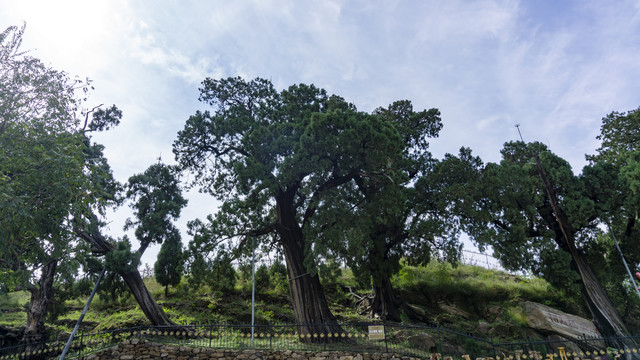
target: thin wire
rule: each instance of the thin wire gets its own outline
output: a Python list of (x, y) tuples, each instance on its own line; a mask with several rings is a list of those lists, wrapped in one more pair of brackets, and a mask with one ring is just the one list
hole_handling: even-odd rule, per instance
[(619, 246), (619, 244), (612, 229), (611, 225), (607, 222), (607, 225), (609, 229), (609, 231), (611, 235), (614, 240), (616, 247), (622, 259), (622, 261), (625, 267), (630, 278), (634, 288), (639, 297), (640, 297), (640, 290), (637, 285), (629, 268), (626, 261), (624, 256)]

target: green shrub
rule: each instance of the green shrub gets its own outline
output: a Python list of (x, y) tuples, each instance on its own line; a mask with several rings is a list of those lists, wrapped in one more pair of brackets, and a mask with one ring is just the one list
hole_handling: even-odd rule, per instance
[(285, 265), (279, 261), (275, 261), (269, 269), (270, 280), (271, 286), (273, 293), (278, 294), (289, 294), (289, 282), (288, 278), (287, 269)]
[(149, 324), (148, 320), (142, 311), (138, 307), (124, 311), (110, 313), (105, 318), (101, 319), (99, 323), (94, 330), (96, 332), (112, 329), (132, 327), (140, 326)]
[(270, 288), (270, 278), (269, 271), (268, 267), (264, 264), (263, 264), (259, 266), (255, 272), (255, 284), (256, 288), (262, 290), (266, 290)]
[(526, 313), (519, 306), (515, 306), (513, 307), (509, 307), (507, 310), (507, 314), (511, 323), (513, 323), (519, 326), (526, 326), (528, 322)]

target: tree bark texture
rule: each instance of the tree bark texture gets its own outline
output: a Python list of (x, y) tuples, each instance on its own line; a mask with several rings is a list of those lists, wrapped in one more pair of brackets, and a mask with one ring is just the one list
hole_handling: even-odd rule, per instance
[(161, 307), (157, 303), (146, 287), (138, 270), (125, 273), (119, 273), (134, 296), (145, 315), (154, 326), (165, 326), (176, 325), (167, 316)]
[(296, 322), (299, 326), (298, 333), (304, 336), (311, 334), (310, 342), (314, 340), (313, 334), (324, 334), (325, 336), (330, 333), (334, 334), (343, 332), (329, 308), (318, 275), (311, 275), (303, 264), (304, 254), (301, 247), (293, 241), (283, 242), (284, 254), (287, 267), (290, 290), (294, 315)]
[(26, 343), (37, 343), (45, 340), (45, 328), (44, 324), (48, 306), (51, 301), (53, 293), (53, 286), (55, 274), (58, 263), (57, 259), (51, 259), (42, 269), (40, 277), (37, 286), (30, 286), (28, 290), (31, 294), (30, 302), (27, 311), (27, 322), (23, 338)]
[(384, 321), (401, 322), (401, 310), (404, 306), (403, 302), (397, 295), (392, 285), (389, 276), (384, 276), (378, 285), (374, 284), (373, 289), (373, 294), (374, 296), (371, 307), (371, 316), (377, 315)]
[(373, 295), (373, 299), (370, 311), (373, 318), (376, 315), (384, 321), (388, 321), (401, 322), (401, 314), (404, 303), (397, 295), (391, 283), (390, 277), (393, 270), (389, 264), (390, 260), (388, 256), (390, 249), (393, 245), (388, 240), (398, 238), (401, 227), (392, 227), (379, 225), (377, 231), (374, 231), (371, 237), (372, 245), (368, 253), (368, 269), (371, 275)]
[[(574, 257), (574, 262), (579, 270), (583, 284), (582, 291), (583, 297), (592, 315), (593, 319), (595, 325), (603, 336), (625, 337), (629, 336), (629, 331), (613, 305), (605, 290), (585, 258), (581, 253), (577, 253)], [(619, 349), (627, 349), (637, 348), (637, 345), (633, 339), (623, 339), (614, 341), (607, 345)], [(630, 358), (628, 351), (627, 358)]]

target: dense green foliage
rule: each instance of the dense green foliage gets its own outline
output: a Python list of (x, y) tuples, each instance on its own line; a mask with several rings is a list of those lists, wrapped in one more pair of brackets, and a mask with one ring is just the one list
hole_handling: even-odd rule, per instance
[[(616, 197), (610, 196), (625, 189), (618, 187), (621, 182), (606, 180), (611, 175), (603, 171), (609, 165), (597, 162), (584, 168), (582, 174), (576, 176), (567, 162), (551, 152), (541, 143), (508, 142), (502, 149), (502, 162), (483, 165), (480, 159), (472, 157), (469, 149), (462, 149), (459, 157), (448, 156), (439, 169), (442, 179), (453, 184), (448, 200), (459, 215), (467, 233), (479, 244), (492, 247), (495, 254), (506, 268), (514, 270), (523, 269), (543, 277), (559, 288), (566, 289), (568, 293), (581, 293), (601, 333), (621, 335), (628, 333), (620, 314), (621, 307), (625, 308), (624, 314), (628, 316), (630, 303), (628, 287), (624, 279), (625, 271), (615, 264), (618, 258), (603, 236), (601, 228), (609, 217), (613, 216), (611, 203)], [(609, 253), (603, 263), (603, 254)]]
[(140, 243), (139, 253), (142, 254), (149, 245), (153, 243), (160, 244), (169, 239), (181, 241), (178, 229), (173, 225), (173, 221), (179, 218), (181, 210), (187, 204), (187, 200), (182, 196), (182, 192), (176, 174), (177, 168), (159, 163), (150, 166), (144, 173), (132, 176), (128, 179), (126, 196), (134, 203), (130, 206), (134, 209), (135, 220), (128, 219), (125, 229), (135, 227), (135, 235)]
[(453, 218), (447, 215), (445, 204), (438, 201), (438, 185), (429, 180), (431, 169), (435, 161), (428, 150), (430, 138), (437, 137), (442, 125), (438, 109), (415, 111), (410, 101), (398, 101), (385, 108), (378, 108), (373, 114), (393, 127), (402, 139), (403, 149), (396, 157), (388, 156), (385, 170), (376, 174), (366, 173), (360, 174), (344, 186), (328, 193), (327, 199), (320, 204), (314, 226), (309, 231), (315, 233), (311, 236), (324, 238), (322, 246), (331, 254), (344, 260), (363, 283), (372, 285), (374, 292), (374, 302), (371, 313), (386, 319), (399, 321), (401, 304), (389, 283), (390, 277), (398, 271), (402, 258), (414, 264), (426, 264), (434, 257), (442, 257), (453, 261), (457, 258), (460, 245), (457, 236), (459, 232)]
[[(44, 317), (55, 317), (65, 297), (84, 288), (72, 286), (80, 264), (86, 261), (87, 245), (76, 240), (74, 223), (94, 211), (100, 212), (116, 201), (118, 187), (102, 154), (103, 147), (91, 143), (89, 134), (118, 124), (122, 113), (114, 106), (106, 110), (85, 110), (81, 107), (90, 88), (89, 82), (70, 78), (66, 73), (49, 68), (39, 60), (21, 53), (19, 49), (25, 27), (9, 27), (0, 34), (0, 237), (2, 241), (0, 248), (0, 292), (18, 288), (27, 289), (31, 293), (24, 339), (36, 341), (44, 336)], [(60, 291), (54, 296), (56, 284)], [(83, 93), (83, 99), (77, 93)]]
[(80, 102), (75, 96), (75, 90), (87, 85), (70, 79), (65, 73), (48, 68), (40, 60), (23, 55), (19, 49), (24, 28), (10, 27), (0, 33), (0, 164), (0, 237), (3, 241), (0, 247), (0, 291), (10, 290), (16, 286), (22, 287), (35, 281), (32, 277), (33, 272), (54, 259), (63, 257), (71, 252), (69, 217), (94, 200), (82, 193), (89, 192), (92, 187), (84, 175), (84, 138), (77, 128), (79, 124), (75, 114)]

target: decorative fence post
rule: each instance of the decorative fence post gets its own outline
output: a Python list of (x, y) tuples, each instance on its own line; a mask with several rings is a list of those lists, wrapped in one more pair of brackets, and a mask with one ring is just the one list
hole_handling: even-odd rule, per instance
[(495, 358), (497, 358), (497, 352), (495, 344), (492, 337), (490, 337), (490, 341), (492, 346), (494, 357)]
[[(326, 336), (322, 336), (323, 346), (323, 350), (325, 350), (326, 352), (327, 347)], [(321, 329), (321, 334), (324, 334), (326, 328), (324, 318), (323, 321), (323, 325)]]
[(386, 329), (386, 323), (383, 322), (383, 333), (385, 345), (385, 350), (388, 354), (388, 348), (387, 336)]
[(212, 346), (212, 336), (213, 324), (210, 325), (209, 338), (209, 348), (213, 347)]
[(441, 341), (441, 337), (439, 324), (436, 324), (436, 330), (438, 337), (438, 345), (436, 349), (438, 353), (442, 353), (443, 351), (443, 349)]

